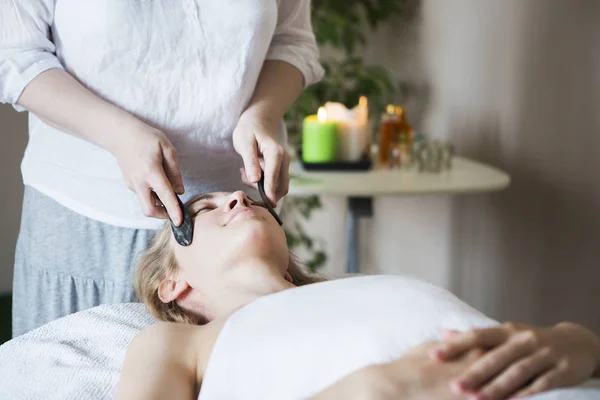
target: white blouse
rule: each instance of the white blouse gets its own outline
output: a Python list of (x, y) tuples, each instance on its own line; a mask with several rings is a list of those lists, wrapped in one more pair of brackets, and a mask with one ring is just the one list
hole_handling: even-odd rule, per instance
[[(310, 0), (0, 0), (0, 102), (13, 104), (17, 110), (23, 111), (16, 103), (27, 84), (40, 73), (52, 68), (64, 68), (93, 92), (163, 131), (177, 148), (187, 197), (203, 191), (244, 189), (239, 176), (242, 160), (232, 148), (231, 134), (252, 95), (263, 63), (266, 59), (286, 61), (303, 72), (306, 86), (322, 78), (323, 71), (318, 61), (318, 51), (310, 20)], [(78, 213), (109, 224), (134, 228), (157, 228), (163, 221), (144, 217), (135, 194), (127, 189), (114, 156), (103, 149), (51, 127), (30, 113), (29, 141), (22, 164), (24, 182)]]

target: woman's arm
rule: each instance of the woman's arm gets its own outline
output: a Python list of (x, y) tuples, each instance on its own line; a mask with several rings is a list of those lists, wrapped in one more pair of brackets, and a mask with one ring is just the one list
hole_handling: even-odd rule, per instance
[(260, 74), (251, 100), (248, 106), (240, 118), (240, 122), (253, 121), (258, 121), (276, 130), (287, 109), (291, 106), (301, 93), (304, 87), (304, 78), (300, 70), (291, 64), (284, 61), (272, 60), (266, 60), (263, 66)]
[(236, 150), (242, 157), (244, 164), (244, 173), (243, 180), (250, 184), (257, 183), (261, 176), (260, 155), (264, 160), (265, 188), (266, 195), (274, 207), (279, 199), (287, 194), (289, 182), (289, 157), (282, 143), (278, 143), (276, 137), (280, 123), (286, 111), (294, 102), (303, 88), (303, 76), (297, 68), (286, 62), (281, 61), (267, 60), (264, 64), (249, 106), (242, 115), (233, 134), (233, 143)]
[(137, 193), (142, 209), (147, 217), (166, 218), (164, 209), (157, 205), (151, 189), (157, 194), (176, 224), (182, 220), (181, 212), (173, 191), (183, 193), (183, 188), (176, 150), (163, 133), (139, 120), (132, 115), (102, 99), (87, 89), (65, 70), (55, 54), (56, 50), (49, 33), (54, 20), (55, 0), (5, 0), (0, 3), (0, 102), (12, 104), (18, 111), (29, 110), (48, 124), (64, 132), (86, 140), (108, 150), (116, 157), (128, 187)]
[(0, 3), (0, 74), (0, 102), (11, 103), (20, 111), (29, 110), (53, 126), (73, 135), (83, 138), (110, 151), (114, 148), (123, 125), (128, 126), (141, 123), (127, 113), (95, 96), (64, 70), (60, 60), (55, 56), (56, 48), (49, 33), (54, 20), (55, 0), (7, 0)]
[(125, 179), (127, 186), (138, 195), (141, 208), (146, 216), (157, 218), (166, 218), (165, 212), (155, 201), (152, 191), (157, 195), (175, 223), (179, 224), (182, 220), (181, 211), (174, 193), (183, 193), (184, 189), (176, 149), (162, 132), (146, 124), (132, 115), (95, 95), (64, 70), (59, 68), (53, 68), (38, 75), (27, 85), (18, 99), (18, 105), (30, 111), (55, 128), (93, 143), (107, 150), (115, 156)]
[(17, 104), (32, 112), (48, 123), (64, 132), (78, 137), (95, 144), (113, 153), (117, 152), (122, 137), (121, 133), (125, 130), (131, 131), (146, 128), (142, 122), (130, 114), (100, 98), (87, 89), (65, 70), (54, 68), (40, 74), (27, 85), (18, 99)]
[(171, 323), (159, 323), (143, 330), (132, 342), (128, 349), (117, 392), (116, 399), (130, 400), (175, 399), (194, 399), (198, 397), (199, 389), (197, 382), (197, 350), (194, 332), (197, 327)]
[(279, 4), (277, 25), (251, 101), (243, 114), (243, 119), (249, 119), (265, 121), (273, 127), (277, 126), (287, 110), (297, 98), (303, 89), (321, 79), (323, 75), (323, 70), (319, 62), (319, 52), (314, 34), (312, 29), (310, 0), (281, 0)]
[(289, 182), (288, 166), (289, 159), (282, 144), (277, 143), (275, 138), (281, 119), (305, 87), (321, 79), (324, 71), (318, 61), (319, 53), (311, 23), (310, 0), (280, 0), (278, 7), (278, 22), (266, 58), (250, 103), (242, 115), (233, 136), (235, 149), (243, 158), (245, 170), (244, 180), (255, 184), (260, 178), (259, 156), (263, 157), (265, 164), (265, 191), (268, 198), (274, 203), (287, 193)]
[(449, 333), (442, 344), (432, 351), (432, 357), (442, 361), (451, 360), (469, 350), (476, 348), (487, 349), (484, 357), (464, 372), (452, 385), (457, 393), (477, 394), (486, 399), (495, 399), (509, 396), (524, 397), (559, 387), (574, 386), (594, 376), (600, 376), (600, 338), (581, 325), (570, 323), (563, 323), (547, 328), (507, 323), (500, 326), (486, 329), (477, 329), (462, 333)]
[(426, 343), (414, 348), (403, 356), (393, 362), (365, 367), (345, 377), (312, 398), (312, 400), (332, 400), (337, 399), (360, 400), (420, 400), (424, 399), (447, 400), (457, 400), (463, 398), (456, 395), (450, 390), (449, 383), (461, 373), (475, 363), (482, 356), (482, 351), (477, 349), (471, 351), (451, 362), (442, 364), (430, 359), (429, 353), (437, 343)]

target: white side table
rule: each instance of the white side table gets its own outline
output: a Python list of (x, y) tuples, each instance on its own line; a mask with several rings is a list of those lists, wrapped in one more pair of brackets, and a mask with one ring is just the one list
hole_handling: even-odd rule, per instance
[(298, 160), (293, 160), (290, 166), (290, 185), (289, 196), (326, 195), (337, 195), (346, 197), (348, 206), (347, 215), (347, 273), (359, 273), (358, 234), (358, 217), (372, 217), (372, 198), (379, 195), (405, 195), (481, 193), (502, 190), (510, 185), (510, 176), (499, 169), (461, 157), (454, 157), (451, 171), (439, 173), (429, 173), (377, 167), (369, 171), (355, 172), (321, 172), (305, 171)]

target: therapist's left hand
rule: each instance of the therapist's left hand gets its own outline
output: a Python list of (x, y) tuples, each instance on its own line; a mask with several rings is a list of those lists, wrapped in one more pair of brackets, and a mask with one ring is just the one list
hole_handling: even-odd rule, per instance
[(236, 151), (243, 159), (244, 167), (242, 174), (242, 179), (255, 186), (261, 178), (261, 163), (265, 176), (264, 186), (266, 195), (273, 207), (277, 205), (277, 201), (288, 193), (289, 185), (289, 171), (290, 157), (284, 147), (276, 140), (279, 121), (271, 121), (253, 116), (242, 115), (233, 133), (233, 144)]
[(593, 333), (582, 326), (571, 323), (562, 323), (550, 328), (543, 328), (507, 323), (500, 326), (484, 329), (475, 329), (464, 333), (446, 332), (443, 343), (431, 352), (432, 357), (441, 361), (449, 361), (476, 347), (486, 350), (485, 354), (452, 383), (453, 390), (457, 393), (467, 394), (469, 399), (486, 400), (524, 397), (559, 387), (574, 386), (590, 378), (598, 366), (600, 354), (600, 340)]

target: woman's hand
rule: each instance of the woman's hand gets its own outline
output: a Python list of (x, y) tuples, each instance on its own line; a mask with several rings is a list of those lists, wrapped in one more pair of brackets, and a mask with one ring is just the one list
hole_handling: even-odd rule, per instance
[(181, 225), (183, 217), (175, 193), (183, 195), (184, 189), (178, 159), (177, 151), (165, 135), (161, 131), (139, 122), (128, 128), (123, 133), (117, 143), (113, 143), (109, 149), (117, 159), (128, 188), (136, 193), (145, 216), (157, 218), (166, 218), (165, 208), (171, 218), (176, 225)]
[(27, 85), (20, 98), (18, 103), (52, 126), (66, 133), (83, 139), (109, 151), (115, 156), (129, 188), (136, 193), (145, 215), (158, 218), (166, 218), (165, 212), (151, 192), (154, 191), (176, 225), (182, 224), (182, 215), (174, 191), (181, 194), (184, 190), (176, 152), (174, 147), (162, 132), (149, 126), (127, 112), (100, 98), (86, 88), (68, 73), (61, 69), (51, 69), (40, 74)]
[(265, 178), (265, 193), (273, 206), (277, 206), (277, 201), (287, 194), (289, 186), (289, 170), (290, 158), (283, 145), (277, 142), (276, 138), (279, 121), (270, 121), (252, 116), (243, 115), (233, 133), (233, 144), (235, 149), (242, 157), (245, 166), (242, 172), (242, 179), (245, 183), (254, 185), (260, 180), (262, 173), (261, 166), (264, 170)]
[(563, 323), (551, 328), (538, 328), (530, 326), (507, 323), (500, 326), (486, 329), (477, 329), (462, 333), (446, 333), (444, 343), (432, 350), (432, 357), (441, 361), (453, 360), (465, 352), (475, 348), (489, 349), (483, 357), (471, 366), (452, 383), (453, 390), (457, 393), (469, 394), (472, 399), (499, 399), (508, 397), (515, 398), (528, 396), (555, 388), (576, 385), (591, 377), (600, 364), (600, 339), (584, 327), (570, 323)]
[(440, 400), (459, 400), (463, 397), (454, 393), (450, 390), (449, 382), (475, 362), (484, 353), (478, 349), (468, 351), (462, 356), (450, 362), (441, 363), (431, 360), (429, 353), (437, 343), (425, 343), (414, 348), (398, 359), (389, 363), (365, 367), (343, 378), (316, 396), (312, 400), (346, 399), (351, 400), (427, 400), (431, 399)]

